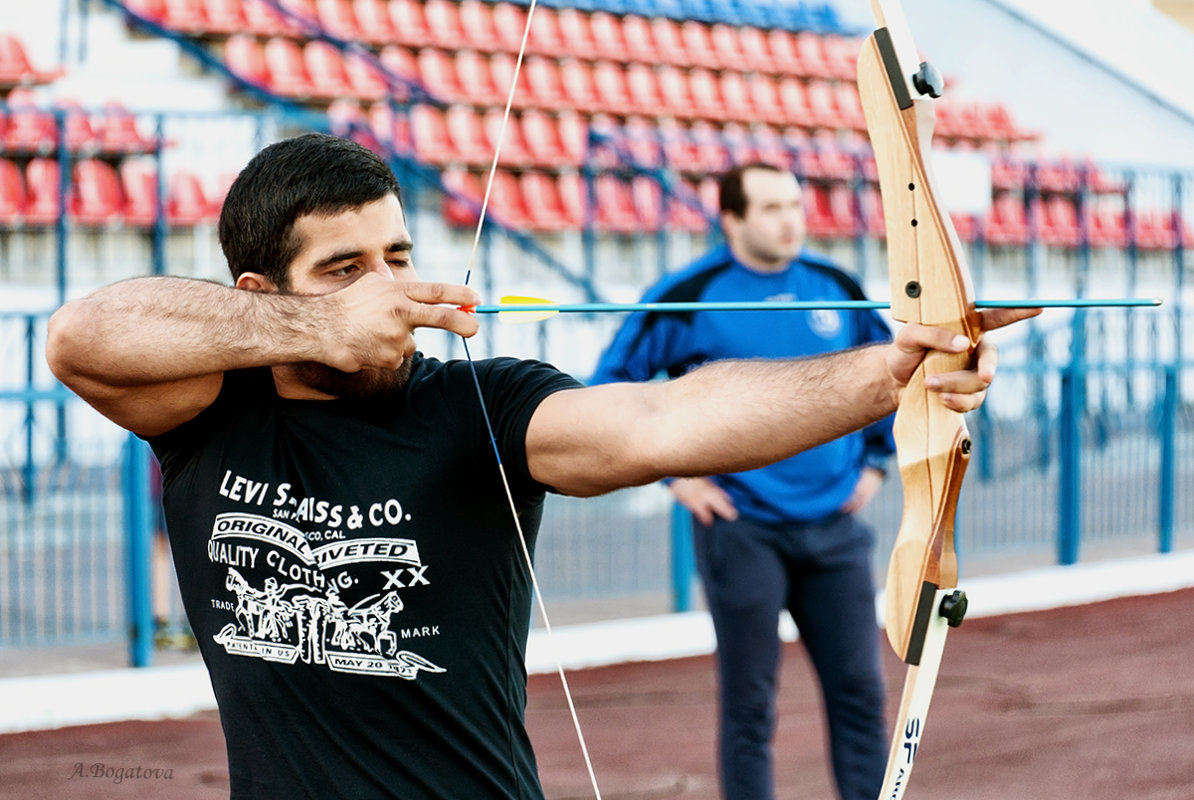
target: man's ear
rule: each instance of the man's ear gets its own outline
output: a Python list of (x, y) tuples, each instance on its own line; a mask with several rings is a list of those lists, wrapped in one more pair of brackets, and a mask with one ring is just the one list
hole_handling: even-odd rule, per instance
[(278, 288), (271, 279), (262, 274), (249, 272), (244, 272), (237, 279), (235, 285), (237, 289), (259, 292), (277, 292)]

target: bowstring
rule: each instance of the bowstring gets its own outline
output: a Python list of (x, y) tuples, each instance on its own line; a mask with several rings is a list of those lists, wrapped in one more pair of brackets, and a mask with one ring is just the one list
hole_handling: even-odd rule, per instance
[[(477, 370), (469, 349), (466, 337), (461, 336), (464, 351), (477, 394), (483, 418), (514, 525), (536, 603), (549, 643), (555, 644), (554, 635), (519, 514), (486, 405)], [(478, 251), (506, 130), (518, 84), (518, 80), (526, 51), (534, 12), (537, 6), (537, 0), (530, 0), (523, 35), (521, 41), (489, 171), (467, 264), (464, 285), (468, 285)], [(566, 702), (596, 800), (603, 800), (559, 651), (553, 647), (553, 657)]]

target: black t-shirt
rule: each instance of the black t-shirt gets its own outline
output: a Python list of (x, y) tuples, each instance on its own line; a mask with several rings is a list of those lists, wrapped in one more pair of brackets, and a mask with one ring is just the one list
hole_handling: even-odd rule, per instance
[[(269, 369), (229, 372), (216, 402), (193, 420), (150, 441), (163, 467), (165, 510), (184, 604), (212, 680), (227, 743), (233, 798), (403, 798), (541, 798), (542, 794), (525, 723), (525, 646), (531, 615), (531, 585), (468, 364), (414, 357), (409, 385), (396, 401), (290, 401), (277, 397)], [(579, 384), (546, 364), (495, 359), (476, 363), (479, 379), (528, 542), (533, 548), (546, 489), (528, 475), (525, 432), (535, 408), (547, 395)]]

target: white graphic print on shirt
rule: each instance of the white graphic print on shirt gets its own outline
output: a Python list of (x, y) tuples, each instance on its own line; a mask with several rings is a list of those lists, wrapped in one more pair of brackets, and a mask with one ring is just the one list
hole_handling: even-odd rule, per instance
[[(284, 663), (322, 664), (332, 671), (416, 679), (420, 672), (442, 673), (446, 670), (411, 650), (398, 650), (399, 639), (438, 635), (437, 626), (411, 631), (395, 624), (405, 605), (397, 590), (431, 585), (414, 539), (386, 537), (347, 538), (343, 529), (390, 528), (410, 519), (395, 498), (362, 509), (308, 498), (293, 497), (290, 484), (279, 484), (273, 499), (273, 517), (248, 512), (227, 512), (216, 515), (206, 550), (210, 563), (226, 567), (225, 598), (212, 598), (213, 609), (230, 612), (231, 618), (213, 638), (227, 653)], [(264, 506), (269, 485), (226, 474), (219, 490), (223, 496), (255, 506)], [(323, 530), (303, 531), (285, 521), (325, 523), (334, 527)], [(340, 597), (343, 592), (362, 594), (361, 587), (378, 588), (350, 606)]]

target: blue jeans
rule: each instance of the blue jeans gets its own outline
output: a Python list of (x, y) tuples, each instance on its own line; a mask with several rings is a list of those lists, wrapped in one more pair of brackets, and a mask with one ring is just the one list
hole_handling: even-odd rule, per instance
[(884, 692), (870, 555), (874, 536), (868, 527), (849, 515), (839, 515), (822, 522), (782, 526), (763, 525), (740, 519), (732, 522), (717, 519), (711, 528), (694, 521), (694, 551), (717, 636), (720, 710), (719, 753), (723, 797), (727, 800), (771, 800), (774, 795), (772, 740), (775, 724), (776, 689), (781, 653), (776, 621), (782, 608), (789, 610), (820, 680), (826, 712), (833, 769), (839, 794), (843, 800), (875, 800), (880, 790), (887, 757), (887, 734), (883, 717)]

